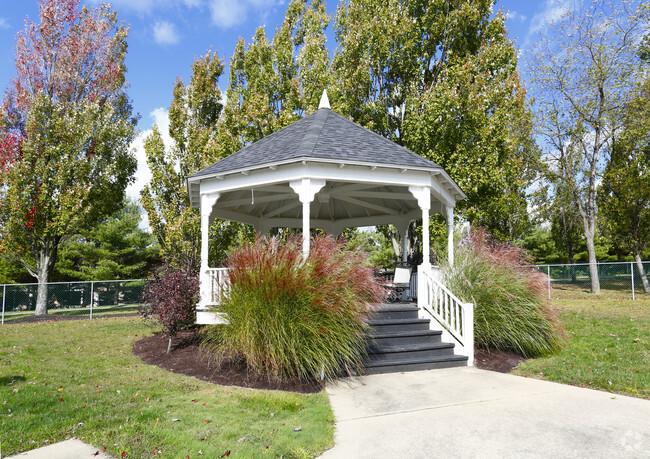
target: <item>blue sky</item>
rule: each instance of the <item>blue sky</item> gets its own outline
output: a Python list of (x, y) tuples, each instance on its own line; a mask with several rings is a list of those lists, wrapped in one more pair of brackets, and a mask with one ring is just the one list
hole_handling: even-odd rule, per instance
[[(211, 48), (217, 51), (227, 64), (238, 38), (250, 39), (257, 27), (263, 25), (270, 37), (283, 20), (288, 0), (112, 0), (112, 6), (117, 12), (120, 20), (130, 25), (129, 48), (126, 63), (128, 68), (129, 94), (133, 101), (135, 111), (141, 115), (139, 126), (142, 133), (134, 144), (140, 164), (136, 184), (130, 187), (129, 194), (135, 196), (150, 176), (143, 161), (142, 140), (154, 122), (165, 130), (167, 121), (167, 111), (171, 98), (174, 81), (178, 75), (187, 81), (193, 60)], [(523, 53), (547, 18), (561, 9), (561, 0), (500, 0), (494, 10), (502, 9), (508, 12), (507, 26), (511, 37)], [(38, 6), (36, 0), (0, 0), (0, 87), (4, 90), (15, 73), (14, 58), (15, 34), (23, 28), (26, 16), (37, 21)], [(328, 1), (327, 11), (333, 16), (339, 1)], [(335, 47), (331, 23), (328, 44), (332, 52)], [(219, 83), (224, 91), (227, 83), (227, 70)], [(97, 0), (86, 0), (89, 5), (98, 4)]]

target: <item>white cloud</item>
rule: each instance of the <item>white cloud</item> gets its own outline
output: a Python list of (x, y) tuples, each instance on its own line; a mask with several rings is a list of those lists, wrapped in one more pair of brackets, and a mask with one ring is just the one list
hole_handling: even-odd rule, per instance
[(10, 27), (10, 26), (7, 19), (3, 17), (0, 17), (0, 29), (9, 29)]
[(230, 0), (209, 0), (209, 6), (213, 23), (219, 27), (223, 28), (227, 28), (244, 23), (248, 16), (249, 12), (254, 12), (260, 19), (265, 19), (272, 10), (283, 2), (276, 0), (241, 0), (234, 2)]
[(153, 27), (154, 40), (160, 45), (170, 45), (177, 44), (180, 40), (180, 38), (175, 25), (169, 22), (165, 21), (157, 21)]
[(527, 16), (516, 11), (509, 11), (506, 15), (506, 19), (509, 20), (518, 21), (522, 23), (526, 21), (527, 20)]
[(548, 24), (556, 20), (569, 10), (568, 1), (566, 0), (546, 0), (543, 5), (542, 10), (534, 15), (530, 22), (530, 27), (528, 33), (528, 37), (532, 36), (544, 28)]

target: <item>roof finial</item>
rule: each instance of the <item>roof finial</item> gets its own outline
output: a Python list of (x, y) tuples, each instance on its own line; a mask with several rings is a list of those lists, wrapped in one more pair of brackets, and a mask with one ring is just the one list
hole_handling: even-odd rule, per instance
[(327, 109), (331, 109), (326, 89), (324, 89), (321, 97), (318, 109), (326, 108)]

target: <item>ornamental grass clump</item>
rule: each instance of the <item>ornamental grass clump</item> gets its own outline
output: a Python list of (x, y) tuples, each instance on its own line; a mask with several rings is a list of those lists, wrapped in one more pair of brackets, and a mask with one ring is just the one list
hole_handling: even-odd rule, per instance
[(373, 304), (385, 300), (385, 290), (368, 265), (366, 256), (362, 252), (346, 250), (344, 242), (321, 236), (313, 239), (309, 258), (303, 263), (301, 238), (290, 238), (285, 244), (276, 238), (258, 238), (255, 242), (233, 252), (228, 259), (230, 289), (223, 297), (219, 308), (225, 315), (228, 324), (207, 327), (204, 336), (204, 346), (219, 359), (243, 359), (249, 368), (271, 378), (308, 381), (320, 378), (331, 380), (343, 371), (358, 372), (362, 370), (366, 349), (367, 318)]
[(521, 268), (529, 261), (524, 251), (507, 243), (495, 243), (485, 231), (479, 230), (464, 238), (457, 250), (454, 265), (445, 269), (444, 277), (448, 288), (461, 299), (475, 304), (474, 323), (475, 347), (488, 350), (493, 349), (513, 352), (527, 358), (553, 353), (559, 349), (566, 334), (546, 299), (546, 290), (547, 280), (545, 275), (533, 268)]

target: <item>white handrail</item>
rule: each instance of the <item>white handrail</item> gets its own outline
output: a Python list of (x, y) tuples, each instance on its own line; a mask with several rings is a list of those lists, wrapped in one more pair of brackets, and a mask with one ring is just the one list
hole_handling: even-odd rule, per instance
[(474, 307), (473, 303), (464, 303), (459, 299), (439, 281), (430, 266), (420, 265), (418, 269), (418, 306), (421, 311), (425, 311), (440, 324), (445, 338), (451, 338), (457, 345), (459, 353), (468, 357), (468, 366), (472, 366), (474, 358)]

